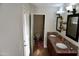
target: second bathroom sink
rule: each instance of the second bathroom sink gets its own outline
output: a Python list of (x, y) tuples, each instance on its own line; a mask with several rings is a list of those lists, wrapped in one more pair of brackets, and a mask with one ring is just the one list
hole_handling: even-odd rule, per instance
[(63, 43), (56, 43), (56, 47), (63, 49), (66, 49), (68, 47)]

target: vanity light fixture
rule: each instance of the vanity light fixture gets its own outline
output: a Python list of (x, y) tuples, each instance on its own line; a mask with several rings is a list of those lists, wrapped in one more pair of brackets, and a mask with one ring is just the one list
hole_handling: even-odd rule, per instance
[(57, 10), (57, 14), (61, 14), (65, 13), (65, 8), (64, 7), (60, 7), (58, 11)]
[(67, 7), (66, 8), (67, 12), (70, 13), (76, 14), (76, 3), (72, 3)]

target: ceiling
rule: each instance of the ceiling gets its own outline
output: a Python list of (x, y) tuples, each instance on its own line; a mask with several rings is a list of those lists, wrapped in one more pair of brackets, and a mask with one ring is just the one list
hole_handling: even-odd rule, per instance
[(65, 7), (69, 5), (69, 3), (31, 3), (32, 6), (39, 7), (37, 6), (42, 7), (40, 6), (49, 7)]

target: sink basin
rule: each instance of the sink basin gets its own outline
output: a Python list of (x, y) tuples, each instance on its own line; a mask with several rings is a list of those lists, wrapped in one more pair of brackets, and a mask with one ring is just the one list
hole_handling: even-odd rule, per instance
[(48, 35), (51, 37), (56, 37), (56, 35)]
[(56, 43), (56, 45), (57, 47), (62, 49), (66, 49), (68, 47), (63, 43)]

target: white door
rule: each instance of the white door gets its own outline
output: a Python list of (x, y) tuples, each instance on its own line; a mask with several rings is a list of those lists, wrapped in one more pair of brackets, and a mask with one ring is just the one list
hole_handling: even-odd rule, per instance
[(24, 19), (23, 26), (23, 30), (24, 42), (24, 54), (25, 56), (29, 56), (30, 54), (30, 41), (29, 43), (30, 40), (29, 35), (30, 37), (29, 33), (30, 34), (29, 30), (30, 32), (29, 27), (30, 27), (29, 22), (29, 14), (24, 13)]

